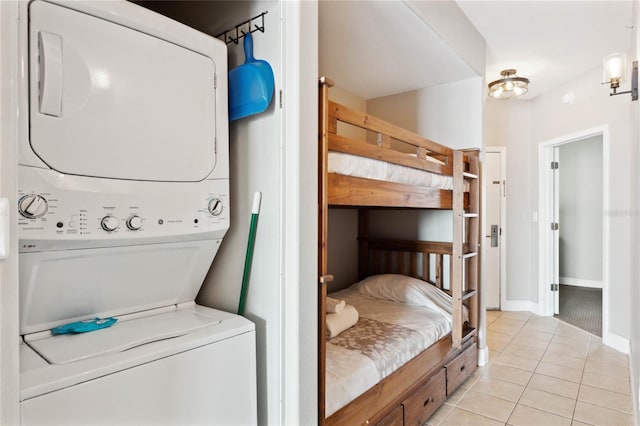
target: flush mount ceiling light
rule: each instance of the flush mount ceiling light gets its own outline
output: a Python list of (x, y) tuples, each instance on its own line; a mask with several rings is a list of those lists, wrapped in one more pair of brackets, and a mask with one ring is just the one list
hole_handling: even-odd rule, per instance
[(626, 81), (627, 71), (627, 61), (626, 54), (622, 53), (614, 53), (603, 58), (603, 84), (609, 84), (612, 91), (609, 96), (625, 94), (631, 94), (632, 101), (638, 100), (638, 61), (632, 61), (631, 86), (631, 90), (620, 92), (617, 91), (621, 83)]
[(489, 91), (488, 95), (493, 98), (498, 99), (507, 99), (525, 94), (528, 90), (529, 79), (517, 76), (515, 69), (508, 69), (500, 72), (501, 78), (488, 84)]

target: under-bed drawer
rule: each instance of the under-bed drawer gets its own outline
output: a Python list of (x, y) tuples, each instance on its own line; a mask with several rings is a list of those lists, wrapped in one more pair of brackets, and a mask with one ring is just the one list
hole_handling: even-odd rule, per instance
[(384, 417), (381, 421), (376, 424), (376, 426), (404, 426), (404, 414), (403, 405), (400, 404), (393, 409), (389, 414)]
[(431, 377), (428, 382), (421, 387), (403, 402), (405, 414), (405, 426), (421, 426), (436, 410), (446, 399), (446, 387), (445, 370), (441, 369), (438, 373)]
[(477, 356), (476, 343), (466, 349), (452, 361), (445, 366), (446, 374), (446, 382), (447, 396), (451, 394), (460, 385), (474, 372), (477, 367)]

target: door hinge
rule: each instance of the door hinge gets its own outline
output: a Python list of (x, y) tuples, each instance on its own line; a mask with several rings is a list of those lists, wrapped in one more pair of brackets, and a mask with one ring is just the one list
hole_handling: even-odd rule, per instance
[(554, 170), (558, 169), (559, 167), (559, 163), (556, 161), (552, 161), (551, 164), (551, 169)]
[(217, 89), (217, 75), (218, 74), (214, 73), (214, 89)]
[(283, 107), (283, 92), (281, 89), (279, 92), (279, 106), (281, 110)]
[(559, 291), (559, 284), (555, 283), (551, 283), (550, 286), (551, 291), (556, 292), (554, 291)]
[(551, 230), (554, 231), (559, 229), (559, 224), (557, 222), (553, 222), (552, 224), (551, 222)]
[(217, 154), (217, 137), (214, 137), (214, 154), (218, 155)]

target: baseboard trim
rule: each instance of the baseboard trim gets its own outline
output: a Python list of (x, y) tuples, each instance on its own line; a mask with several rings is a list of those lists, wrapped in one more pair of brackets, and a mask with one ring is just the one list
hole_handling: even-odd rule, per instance
[(488, 365), (489, 361), (489, 349), (486, 345), (485, 347), (478, 350), (478, 366), (482, 367)]
[(610, 332), (604, 332), (603, 335), (603, 343), (608, 346), (616, 350), (625, 354), (629, 355), (630, 351), (630, 344), (629, 339), (627, 339)]
[(538, 303), (530, 301), (522, 300), (507, 300), (502, 304), (501, 311), (526, 311), (538, 314)]
[(595, 288), (603, 289), (603, 282), (600, 280), (589, 280), (577, 278), (565, 277), (559, 277), (560, 284), (582, 287)]

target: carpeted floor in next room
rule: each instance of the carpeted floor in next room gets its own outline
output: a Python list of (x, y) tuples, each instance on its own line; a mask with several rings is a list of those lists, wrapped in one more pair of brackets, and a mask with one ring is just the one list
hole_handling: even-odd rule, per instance
[(554, 316), (563, 321), (601, 337), (602, 335), (602, 289), (596, 288), (580, 287), (560, 284), (559, 314)]

